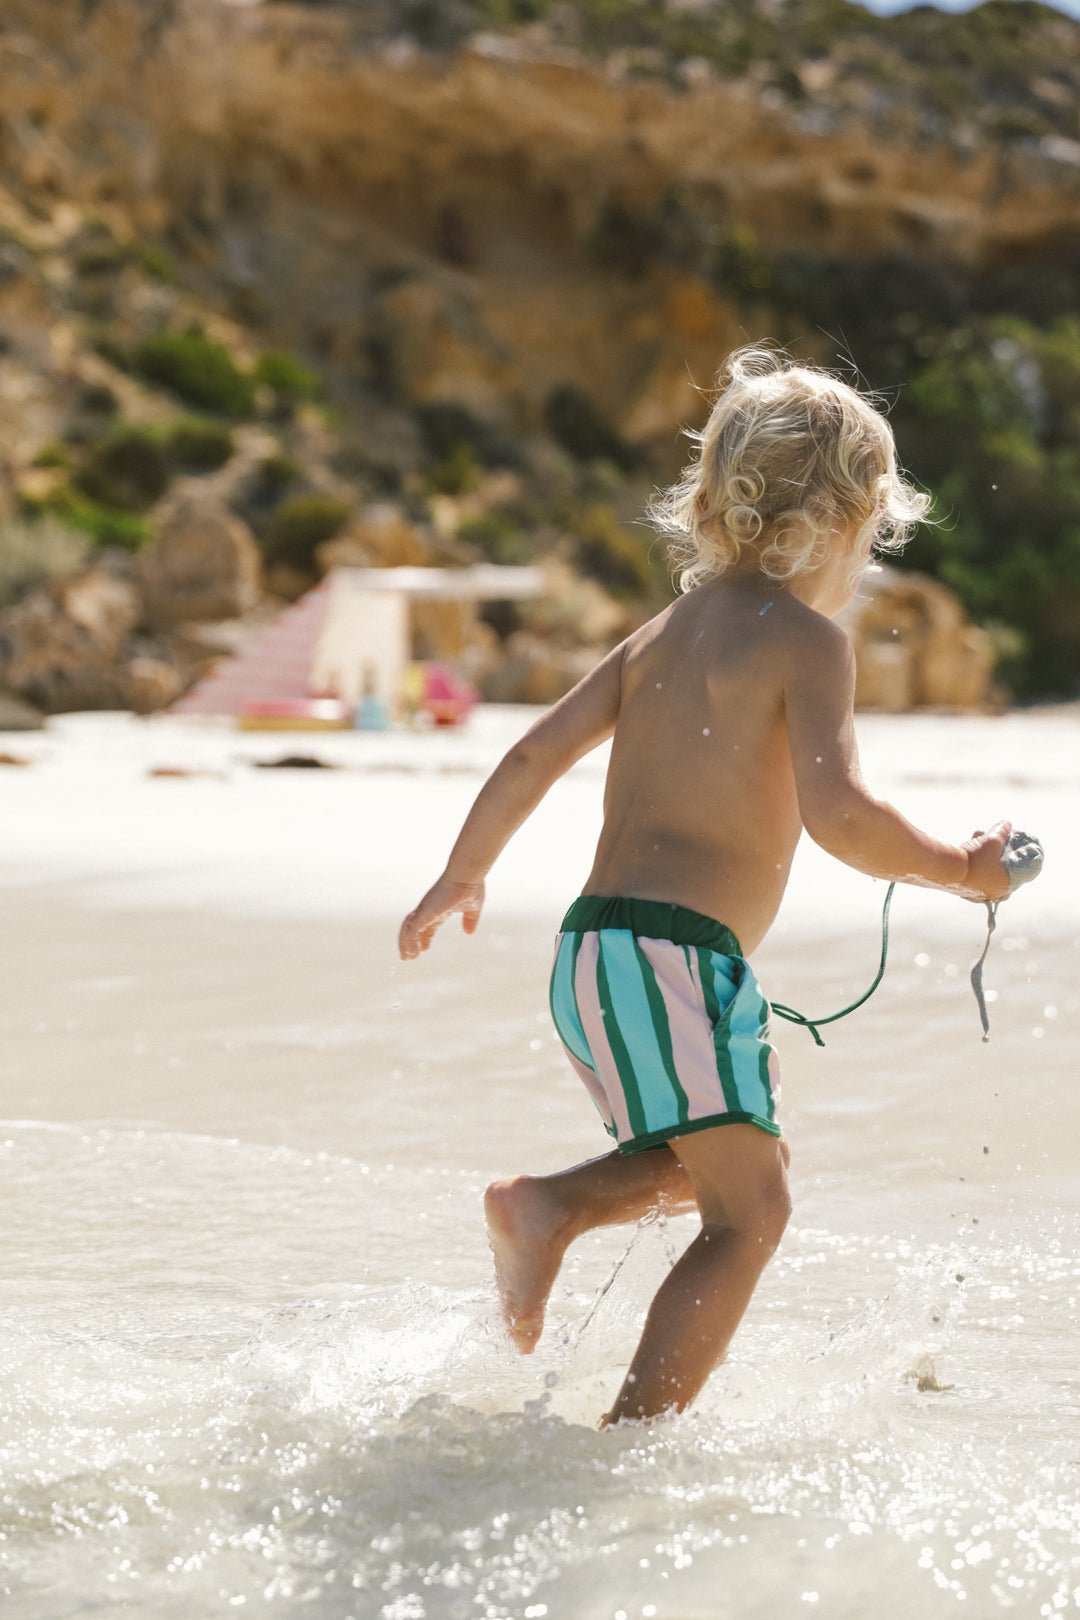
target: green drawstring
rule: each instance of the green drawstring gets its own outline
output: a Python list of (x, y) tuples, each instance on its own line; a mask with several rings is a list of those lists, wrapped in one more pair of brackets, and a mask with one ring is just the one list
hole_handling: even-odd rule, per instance
[(986, 940), (982, 953), (977, 961), (971, 969), (970, 980), (976, 998), (983, 1032), (982, 1037), (983, 1043), (989, 1042), (989, 1021), (986, 1004), (986, 1000), (982, 982), (982, 971), (996, 925), (996, 914), (1000, 901), (985, 902), (988, 918), (988, 926)]
[(771, 1010), (782, 1018), (808, 1029), (817, 1045), (822, 1048), (825, 1044), (819, 1032), (819, 1026), (834, 1022), (850, 1014), (866, 1002), (879, 986), (885, 971), (888, 947), (888, 922), (891, 903), (896, 884), (890, 881), (885, 897), (882, 916), (882, 947), (879, 969), (871, 985), (862, 996), (837, 1013), (817, 1019), (811, 1019), (791, 1008), (779, 1003), (770, 1003)]

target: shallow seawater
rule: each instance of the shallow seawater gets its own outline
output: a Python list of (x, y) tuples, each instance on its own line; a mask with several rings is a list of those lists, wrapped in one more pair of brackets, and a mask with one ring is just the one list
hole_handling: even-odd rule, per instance
[[(994, 1043), (980, 1045), (962, 979), (964, 941), (924, 940), (898, 924), (895, 967), (874, 1009), (818, 1053), (799, 1030), (782, 1035), (797, 1212), (731, 1350), (695, 1411), (658, 1426), (597, 1433), (656, 1286), (695, 1228), (686, 1217), (593, 1236), (570, 1251), (538, 1354), (520, 1360), (500, 1335), (478, 1207), (485, 1180), (497, 1168), (550, 1169), (604, 1148), (589, 1106), (549, 1038), (542, 992), (547, 945), (533, 924), (502, 922), (471, 943), (455, 937), (412, 978), (387, 967), (385, 930), (290, 926), (288, 973), (267, 971), (284, 951), (281, 931), (217, 918), (175, 920), (49, 910), (11, 897), (23, 949), (3, 1018), (11, 1120), (0, 1127), (6, 1265), (0, 1291), (0, 1582), (5, 1620), (123, 1615), (198, 1620), (234, 1613), (325, 1620), (790, 1620), (794, 1617), (1043, 1616), (1080, 1608), (1080, 1382), (1075, 1325), (1080, 1290), (1080, 1198), (1072, 1179), (1077, 940), (1000, 942)], [(826, 972), (803, 943), (778, 941), (765, 965), (784, 1000), (834, 999), (865, 977), (862, 949), (836, 948)]]
[[(22, 1618), (105, 1612), (175, 1616), (247, 1613), (414, 1620), (561, 1615), (586, 1617), (831, 1615), (1058, 1612), (1080, 1588), (1080, 1392), (1072, 1327), (1080, 1282), (1076, 1219), (1025, 1232), (1006, 1218), (945, 1243), (795, 1224), (767, 1275), (733, 1353), (695, 1412), (657, 1428), (597, 1434), (593, 1421), (631, 1351), (649, 1295), (692, 1230), (687, 1220), (647, 1225), (580, 1259), (557, 1292), (547, 1339), (531, 1362), (515, 1359), (500, 1337), (488, 1287), (332, 1285), (333, 1255), (343, 1222), (361, 1224), (371, 1191), (397, 1210), (433, 1199), (430, 1175), (378, 1171), (355, 1161), (145, 1132), (25, 1126), (3, 1134), (11, 1260), (2, 1333), (0, 1555), (6, 1614)], [(44, 1188), (56, 1210), (111, 1206), (112, 1216), (57, 1222), (48, 1265), (34, 1264), (25, 1236), (40, 1215)], [(477, 1187), (464, 1174), (437, 1178), (443, 1199), (465, 1219)], [(282, 1286), (279, 1268), (306, 1263), (324, 1285), (307, 1294)], [(227, 1286), (218, 1250), (231, 1249)]]

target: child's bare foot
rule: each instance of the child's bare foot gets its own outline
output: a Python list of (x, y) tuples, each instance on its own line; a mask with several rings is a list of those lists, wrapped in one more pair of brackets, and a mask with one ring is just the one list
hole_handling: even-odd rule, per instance
[(520, 1176), (494, 1181), (487, 1190), (484, 1203), (489, 1239), (494, 1254), (497, 1285), (507, 1329), (517, 1349), (523, 1354), (531, 1354), (542, 1333), (546, 1302), (572, 1234), (564, 1209), (539, 1177)]

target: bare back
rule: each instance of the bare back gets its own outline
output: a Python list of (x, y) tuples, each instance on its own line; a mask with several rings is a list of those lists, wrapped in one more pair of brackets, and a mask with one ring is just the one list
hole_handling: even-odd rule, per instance
[(619, 708), (605, 793), (605, 822), (585, 892), (670, 901), (700, 911), (727, 924), (748, 953), (760, 942), (778, 910), (801, 828), (784, 708), (784, 680), (811, 609), (756, 577), (753, 582), (716, 581), (690, 592), (624, 644)]

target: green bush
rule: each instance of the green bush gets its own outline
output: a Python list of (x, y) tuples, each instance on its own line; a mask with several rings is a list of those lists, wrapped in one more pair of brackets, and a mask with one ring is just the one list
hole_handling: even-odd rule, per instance
[(587, 394), (573, 385), (560, 385), (549, 394), (544, 405), (544, 420), (548, 431), (559, 445), (580, 461), (608, 460), (625, 470), (631, 470), (639, 458), (603, 417)]
[(120, 407), (114, 391), (106, 384), (89, 384), (80, 390), (78, 401), (80, 408), (94, 415), (107, 416), (115, 415)]
[(134, 250), (136, 261), (147, 274), (166, 285), (172, 285), (177, 282), (178, 276), (175, 262), (167, 250), (159, 244), (152, 242), (140, 242)]
[(33, 517), (52, 516), (66, 527), (76, 529), (91, 537), (97, 545), (116, 546), (136, 551), (152, 538), (149, 528), (141, 517), (99, 504), (78, 490), (68, 487), (55, 491), (41, 500), (24, 501), (24, 509)]
[(576, 525), (576, 560), (583, 573), (597, 580), (615, 597), (634, 598), (648, 595), (656, 589), (659, 580), (649, 560), (649, 552), (655, 541), (655, 535), (645, 533), (639, 538), (622, 528), (611, 505), (598, 502), (587, 509)]
[(261, 353), (256, 363), (254, 374), (256, 381), (272, 388), (281, 402), (291, 404), (301, 400), (315, 397), (321, 391), (321, 381), (318, 374), (294, 356), (284, 351), (269, 349)]
[(74, 263), (77, 274), (84, 276), (95, 276), (115, 274), (122, 270), (129, 261), (129, 254), (126, 247), (108, 239), (102, 239), (91, 243), (77, 252)]
[(129, 348), (106, 332), (100, 334), (94, 339), (93, 348), (106, 361), (120, 370), (126, 371), (131, 369), (133, 364), (133, 355)]
[(533, 561), (534, 549), (530, 538), (511, 515), (503, 511), (493, 510), (475, 518), (467, 520), (458, 527), (457, 534), (459, 539), (480, 549), (488, 560), (501, 565), (523, 565)]
[(588, 240), (589, 250), (598, 264), (633, 279), (642, 276), (663, 245), (664, 236), (660, 222), (650, 215), (633, 213), (617, 202), (609, 201), (603, 207)]
[(184, 470), (200, 472), (213, 471), (226, 464), (234, 454), (235, 446), (230, 431), (219, 423), (194, 419), (179, 423), (171, 429), (165, 441), (168, 458), (173, 465)]
[(268, 491), (280, 492), (302, 477), (302, 469), (294, 460), (282, 454), (266, 457), (259, 463), (258, 470), (259, 483)]
[(314, 567), (314, 553), (317, 546), (340, 532), (352, 514), (352, 505), (327, 494), (309, 493), (289, 497), (279, 503), (272, 513), (263, 545), (264, 554), (268, 562), (282, 562), (302, 570)]
[(450, 461), (464, 446), (470, 453), (474, 464), (489, 467), (514, 467), (519, 460), (515, 447), (495, 426), (479, 417), (467, 407), (455, 401), (438, 401), (419, 406), (415, 414), (428, 454), (438, 462)]
[(188, 404), (227, 417), (242, 418), (250, 415), (254, 408), (254, 383), (251, 376), (239, 370), (225, 347), (209, 339), (199, 330), (193, 328), (183, 332), (165, 332), (144, 339), (135, 350), (134, 365), (145, 379), (169, 389)]
[(895, 422), (900, 450), (914, 474), (936, 494), (939, 526), (921, 531), (906, 554), (905, 564), (929, 569), (955, 588), (975, 618), (994, 621), (1018, 632), (1005, 671), (1020, 694), (1068, 690), (1080, 673), (1080, 320), (1065, 317), (1044, 331), (1016, 318), (999, 318), (944, 335), (934, 357), (917, 370), (901, 399)]
[(125, 512), (140, 512), (152, 505), (164, 494), (170, 479), (169, 459), (160, 441), (140, 428), (118, 428), (94, 446), (76, 479), (77, 487), (98, 504)]
[(465, 494), (476, 487), (480, 476), (480, 469), (474, 449), (467, 443), (457, 442), (443, 458), (428, 469), (425, 480), (429, 491), (456, 496)]
[(15, 601), (52, 579), (76, 571), (85, 561), (91, 545), (87, 534), (62, 523), (55, 516), (43, 515), (35, 521), (12, 519), (0, 525), (0, 603)]
[(39, 468), (67, 468), (70, 464), (70, 455), (66, 445), (53, 441), (44, 446), (38, 451), (33, 460), (33, 466)]

